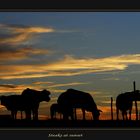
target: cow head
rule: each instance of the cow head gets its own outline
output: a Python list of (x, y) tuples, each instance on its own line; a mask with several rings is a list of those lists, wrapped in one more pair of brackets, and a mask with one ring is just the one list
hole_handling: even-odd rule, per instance
[(6, 103), (6, 96), (2, 95), (4, 96), (0, 96), (1, 104), (1, 105), (5, 105)]
[(50, 95), (51, 94), (50, 91), (49, 91), (45, 89), (43, 90), (42, 91), (42, 99), (45, 101), (49, 102), (50, 100), (49, 94)]
[(93, 115), (94, 119), (93, 117), (94, 120), (99, 120), (100, 112), (102, 112), (102, 111), (98, 109), (94, 111)]

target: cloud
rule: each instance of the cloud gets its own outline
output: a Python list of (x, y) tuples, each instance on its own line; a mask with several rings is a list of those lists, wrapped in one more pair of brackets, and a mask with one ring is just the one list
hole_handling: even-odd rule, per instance
[(116, 77), (112, 77), (110, 78), (105, 78), (101, 80), (110, 81), (119, 81), (121, 79)]
[(0, 48), (0, 57), (1, 63), (7, 61), (11, 61), (15, 60), (13, 61), (17, 60), (15, 61), (19, 60), (18, 61), (22, 60), (27, 59), (30, 57), (35, 56), (33, 55), (38, 55), (49, 54), (50, 52), (49, 50), (45, 49), (40, 49), (29, 47), (20, 48), (4, 47), (5, 48), (1, 47)]
[[(35, 38), (33, 37), (37, 34), (38, 34), (54, 32), (55, 30), (52, 28), (47, 27), (33, 26), (14, 25), (12, 25), (0, 24), (0, 61), (1, 61), (0, 63), (4, 63), (6, 61), (18, 61), (30, 58), (32, 57), (32, 59), (34, 55), (43, 55), (50, 54), (51, 51), (50, 51), (46, 49), (37, 48), (34, 46), (29, 46), (25, 43)], [(29, 44), (33, 44), (32, 42)]]
[(7, 84), (3, 84), (1, 85), (0, 86), (0, 94), (10, 94), (8, 93), (13, 94), (21, 94), (21, 91), (27, 87), (23, 85), (19, 85)]
[(43, 81), (39, 81), (32, 83), (35, 85), (41, 85), (48, 84), (49, 85), (54, 83), (52, 82), (50, 82), (46, 81), (48, 82), (45, 81), (41, 82)]
[(80, 85), (87, 84), (89, 83), (78, 82), (74, 82), (72, 83), (68, 83), (60, 84), (56, 84), (48, 86), (49, 88), (52, 87), (50, 88), (55, 87), (60, 87), (71, 86), (75, 86)]
[(67, 89), (56, 89), (56, 87), (61, 87), (70, 86), (74, 86), (79, 85), (86, 84), (88, 83), (77, 82), (73, 83), (57, 84), (52, 83), (54, 82), (45, 81), (47, 82), (43, 82), (39, 81), (41, 82), (34, 82), (30, 84), (17, 85), (16, 83), (16, 85), (12, 84), (0, 84), (0, 92), (1, 94), (5, 93), (3, 94), (7, 93), (10, 94), (8, 93), (21, 94), (22, 91), (27, 88), (30, 88), (38, 90), (42, 90), (47, 88), (49, 90), (53, 93), (61, 93), (65, 91)]
[(140, 64), (140, 54), (129, 54), (131, 55), (126, 55), (114, 56), (102, 58), (78, 58), (78, 59), (68, 55), (65, 56), (65, 58), (52, 64), (48, 65), (48, 67), (52, 70), (56, 70), (54, 69), (61, 70), (78, 70), (77, 73), (85, 73), (100, 72), (109, 71), (118, 70), (122, 70), (126, 69), (129, 65)]
[(18, 86), (11, 84), (1, 84), (0, 87), (1, 89), (1, 87), (6, 88), (16, 88)]
[(0, 87), (0, 94), (6, 94), (4, 95), (9, 94), (21, 94), (24, 89), (29, 88), (39, 90), (43, 90), (42, 87), (38, 86), (40, 85), (26, 84), (18, 84), (20, 85), (14, 84), (16, 85), (12, 84), (1, 84)]
[(59, 89), (55, 89), (47, 87), (49, 88), (46, 88), (52, 92), (50, 93), (62, 93), (66, 91), (66, 90)]
[[(117, 69), (121, 70), (126, 68), (127, 66), (127, 62), (128, 64), (131, 63), (139, 63), (137, 59), (140, 59), (140, 53), (138, 57), (136, 56), (138, 55), (132, 55), (128, 56), (130, 55), (120, 56), (116, 56), (104, 58), (78, 58), (78, 59), (68, 55), (66, 55), (64, 59), (61, 60), (56, 62), (56, 63), (51, 64), (48, 66), (52, 69), (51, 70), (57, 69), (58, 70), (75, 70), (75, 69), (92, 71), (92, 70), (96, 72), (97, 71), (105, 71), (110, 70)], [(128, 61), (129, 56), (131, 58), (129, 62)], [(123, 60), (122, 62), (122, 58), (124, 59), (125, 58), (124, 62)]]
[(0, 40), (0, 44), (4, 44), (17, 45), (23, 43), (24, 43), (29, 40), (33, 38), (35, 34), (48, 33), (56, 31), (52, 28), (48, 27), (32, 26), (11, 25), (0, 24), (0, 34), (1, 32)]
[(71, 76), (88, 74), (95, 73), (107, 72), (118, 71), (122, 71), (129, 67), (131, 65), (139, 65), (140, 63), (140, 54), (132, 54), (126, 55), (128, 54), (125, 55), (113, 56), (101, 58), (75, 58), (71, 56), (66, 56), (62, 59), (55, 62), (43, 64), (25, 65), (1, 65), (0, 70), (0, 77), (1, 79), (5, 79), (32, 78), (36, 78), (54, 76)]

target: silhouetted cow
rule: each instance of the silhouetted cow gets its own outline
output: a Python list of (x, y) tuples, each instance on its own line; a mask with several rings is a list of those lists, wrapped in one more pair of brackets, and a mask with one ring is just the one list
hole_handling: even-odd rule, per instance
[(50, 101), (50, 96), (49, 98), (50, 92), (47, 90), (37, 91), (37, 90), (26, 88), (28, 89), (26, 89), (23, 91), (21, 96), (23, 97), (21, 98), (25, 98), (26, 102), (25, 101), (24, 105), (25, 103), (27, 108), (26, 109), (27, 117), (26, 115), (27, 119), (31, 119), (31, 111), (33, 114), (33, 119), (38, 120), (38, 110), (40, 102), (44, 101), (48, 101), (46, 102)]
[[(63, 106), (64, 108), (63, 113), (64, 119), (67, 119), (68, 117), (68, 112), (70, 112), (70, 109), (75, 109), (75, 119), (76, 117), (76, 108), (81, 108), (83, 113), (83, 119), (85, 119), (85, 110), (88, 111), (92, 112), (92, 115), (94, 120), (98, 120), (100, 115), (100, 111), (102, 110), (98, 110), (97, 106), (94, 101), (92, 97), (89, 93), (87, 93), (73, 89), (68, 89), (67, 91), (63, 93), (59, 96), (57, 101), (59, 105)], [(74, 114), (73, 115), (74, 117)]]
[[(61, 116), (65, 110), (66, 109), (62, 106), (56, 103), (55, 103), (51, 105), (50, 110), (51, 119), (56, 119), (56, 114), (57, 112), (60, 113), (60, 119), (63, 117)], [(72, 120), (73, 118), (73, 109), (70, 109), (69, 112), (67, 111), (68, 114), (67, 115), (71, 117)]]
[[(56, 114), (57, 112), (61, 114), (62, 112), (61, 107), (56, 103), (55, 103), (51, 105), (50, 110), (51, 119), (56, 119)], [(60, 118), (61, 118), (61, 117), (60, 116)]]
[(140, 101), (140, 94), (139, 90), (136, 90), (134, 94), (134, 91), (130, 92), (126, 92), (118, 95), (116, 99), (116, 107), (117, 121), (119, 118), (119, 109), (122, 113), (123, 120), (126, 119), (128, 119), (127, 115), (127, 111), (129, 111), (129, 120), (131, 120), (131, 115), (132, 107), (133, 103), (132, 105), (133, 101), (137, 100), (135, 101)]
[(0, 97), (1, 103), (1, 105), (5, 106), (7, 109), (7, 110), (11, 111), (11, 117), (14, 119), (16, 119), (17, 112), (20, 111), (21, 111), (21, 119), (22, 117), (22, 111), (25, 111), (25, 102), (22, 97), (21, 95), (11, 95), (7, 96), (2, 96)]

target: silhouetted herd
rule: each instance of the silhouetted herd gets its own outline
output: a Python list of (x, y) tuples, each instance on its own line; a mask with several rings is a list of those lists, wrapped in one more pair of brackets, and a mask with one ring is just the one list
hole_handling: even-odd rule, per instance
[[(57, 100), (57, 103), (52, 104), (50, 108), (50, 113), (51, 119), (56, 119), (56, 112), (60, 113), (60, 119), (68, 120), (69, 119), (73, 120), (77, 120), (77, 115), (76, 110), (81, 108), (83, 116), (83, 120), (87, 119), (86, 118), (85, 115), (86, 111), (92, 112), (92, 116), (93, 120), (99, 120), (100, 112), (103, 112), (99, 109), (98, 109), (96, 104), (92, 96), (88, 93), (81, 91), (73, 89), (68, 89), (59, 96)], [(21, 119), (23, 118), (22, 113), (24, 110), (27, 121), (28, 120), (34, 119), (32, 120), (38, 120), (38, 111), (40, 102), (45, 101), (49, 102), (50, 100), (50, 96), (49, 98), (50, 92), (47, 90), (38, 91), (36, 90), (27, 88), (20, 94), (22, 95), (14, 95), (4, 96), (4, 95), (0, 97), (1, 105), (6, 106), (7, 110), (11, 111), (11, 117), (14, 119), (18, 118), (17, 117), (17, 112), (21, 110)], [(118, 95), (116, 99), (116, 107), (117, 119), (119, 119), (119, 109), (122, 113), (123, 120), (124, 119), (128, 119), (127, 115), (127, 111), (129, 111), (129, 118), (131, 121), (131, 117), (132, 105), (133, 101), (140, 101), (140, 93), (137, 89), (137, 91), (128, 92), (124, 93)]]

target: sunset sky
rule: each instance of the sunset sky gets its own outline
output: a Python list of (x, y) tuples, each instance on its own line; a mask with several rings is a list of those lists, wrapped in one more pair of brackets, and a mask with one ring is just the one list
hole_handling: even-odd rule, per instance
[[(114, 118), (116, 118), (115, 109), (115, 100), (117, 95), (124, 92), (133, 90), (133, 81), (136, 81), (136, 88), (140, 89), (140, 12), (0, 12), (0, 95), (21, 94), (22, 91), (27, 88), (32, 88), (38, 90), (48, 89), (51, 93), (51, 102), (41, 102), (39, 112), (40, 116), (49, 118), (50, 114), (49, 109), (51, 104), (57, 101), (58, 96), (69, 88), (72, 88), (90, 93), (93, 97), (99, 109), (103, 111), (101, 115), (101, 119), (111, 119), (110, 110), (110, 98), (113, 97), (114, 101)], [(9, 113), (2, 105), (0, 109), (0, 114)], [(86, 114), (90, 120), (90, 113)], [(81, 114), (80, 110), (77, 114)]]

